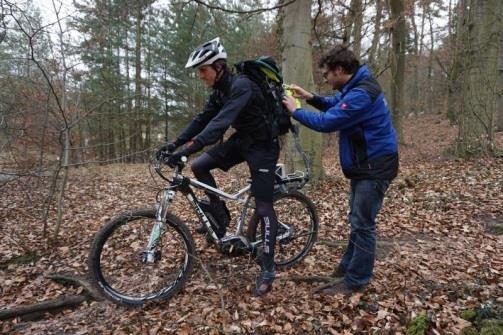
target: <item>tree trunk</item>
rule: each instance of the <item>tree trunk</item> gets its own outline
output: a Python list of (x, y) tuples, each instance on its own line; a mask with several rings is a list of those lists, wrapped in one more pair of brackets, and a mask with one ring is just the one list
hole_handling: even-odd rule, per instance
[(49, 122), (49, 118), (50, 100), (50, 92), (48, 92), (47, 99), (45, 107), (44, 116), (42, 124), (42, 128), (40, 141), (39, 150), (40, 153), (39, 158), (39, 169), (42, 170), (44, 166), (44, 157), (46, 146), (46, 140), (47, 130)]
[(135, 131), (135, 124), (133, 114), (133, 110), (131, 92), (130, 64), (129, 59), (128, 30), (129, 28), (126, 24), (125, 29), (125, 66), (126, 80), (125, 84), (126, 88), (126, 101), (127, 105), (126, 114), (127, 115), (126, 120), (128, 120), (127, 125), (124, 130), (125, 134), (126, 142), (126, 150), (123, 155), (126, 157), (126, 161), (130, 162), (132, 160), (132, 156), (130, 155), (134, 150), (134, 140), (132, 136)]
[(461, 111), (458, 136), (456, 142), (456, 153), (462, 157), (483, 154), (494, 154), (494, 123), (497, 105), (498, 63), (500, 55), (502, 28), (501, 19), (503, 7), (501, 0), (468, 0), (467, 21), (462, 32), (467, 36), (467, 42), (463, 60), (462, 93)]
[(375, 74), (379, 73), (379, 59), (377, 55), (377, 51), (381, 35), (381, 29), (382, 7), (382, 0), (375, 0), (376, 10), (375, 18), (374, 31), (371, 47), (369, 53), (369, 61), (370, 67)]
[(53, 241), (56, 241), (63, 220), (64, 204), (64, 197), (68, 180), (71, 139), (71, 129), (67, 119), (67, 96), (66, 92), (67, 88), (66, 84), (67, 82), (67, 74), (68, 68), (66, 63), (65, 44), (63, 38), (64, 31), (61, 24), (54, 0), (52, 2), (54, 12), (56, 14), (59, 30), (59, 34), (58, 34), (62, 59), (63, 71), (61, 82), (61, 112), (64, 123), (63, 122), (64, 127), (60, 133), (60, 138), (62, 138), (62, 152), (61, 159), (59, 163), (63, 170), (63, 178), (60, 185), (57, 204), (57, 217), (56, 226), (53, 237)]
[(496, 131), (503, 131), (503, 33), (500, 37), (499, 50), (499, 58), (498, 75), (498, 79), (497, 94), (498, 98), (497, 104), (496, 127)]
[(135, 40), (136, 38), (135, 51), (135, 120), (134, 134), (132, 138), (134, 142), (133, 152), (134, 156), (133, 160), (137, 163), (139, 157), (138, 155), (142, 147), (142, 119), (141, 115), (142, 111), (142, 92), (141, 73), (142, 69), (141, 62), (141, 54), (142, 40), (141, 36), (142, 32), (142, 1), (138, 1), (136, 4), (137, 8), (136, 17), (136, 33)]
[[(311, 28), (311, 0), (298, 0), (285, 8), (282, 26), (281, 46), (282, 48), (282, 66), (284, 77), (286, 83), (296, 83), (310, 91), (314, 90), (312, 49), (310, 44)], [(321, 134), (303, 127), (302, 126), (301, 131), (302, 144), (305, 151), (310, 156), (313, 178), (318, 179), (323, 176), (322, 159), (322, 138)], [(287, 161), (290, 169), (302, 169), (303, 165), (302, 159), (299, 155), (295, 155), (295, 147), (290, 140)]]
[(63, 139), (63, 145), (61, 159), (60, 163), (63, 170), (63, 177), (59, 189), (57, 201), (57, 217), (56, 226), (52, 240), (57, 242), (57, 238), (61, 227), (63, 217), (64, 207), (64, 197), (68, 180), (69, 161), (70, 141), (70, 131), (68, 128), (63, 131), (62, 135)]
[[(425, 4), (420, 6), (422, 10), (421, 17), (421, 25), (420, 29), (419, 38), (418, 58), (417, 65), (419, 70), (418, 75), (416, 79), (417, 81), (418, 87), (425, 88), (425, 80), (424, 71), (422, 63), (424, 51), (425, 42), (424, 41), (425, 35), (425, 31), (426, 11)], [(424, 89), (421, 89), (418, 94), (417, 101), (418, 102), (417, 107), (418, 112), (424, 112), (425, 108), (425, 103), (427, 100), (427, 95)]]
[(148, 158), (149, 150), (152, 144), (151, 140), (152, 132), (151, 126), (153, 121), (154, 116), (152, 112), (151, 99), (151, 88), (153, 79), (152, 74), (152, 42), (151, 31), (152, 27), (148, 26), (148, 30), (146, 35), (146, 51), (145, 49), (146, 57), (146, 110), (144, 114), (145, 126), (145, 142), (143, 147), (141, 156), (144, 162)]
[(163, 79), (165, 83), (163, 89), (164, 87), (163, 94), (164, 102), (165, 122), (165, 128), (164, 141), (167, 142), (169, 141), (168, 135), (169, 129), (169, 125), (168, 121), (169, 115), (169, 95), (167, 82), (168, 80), (168, 66), (165, 61), (164, 66), (164, 74)]
[[(127, 116), (124, 115), (124, 108), (123, 99), (120, 98), (124, 96), (124, 86), (122, 81), (121, 64), (121, 47), (118, 43), (116, 47), (116, 52), (114, 57), (115, 61), (115, 75), (117, 79), (117, 87), (114, 101), (115, 101), (118, 122), (115, 122), (116, 136), (116, 141), (114, 145), (117, 162), (123, 162), (124, 148), (124, 127), (125, 121)], [(122, 40), (122, 32), (119, 28), (119, 31), (117, 32), (118, 38)]]
[(409, 105), (412, 113), (418, 113), (418, 107), (420, 103), (420, 96), (416, 93), (420, 91), (419, 89), (419, 62), (420, 58), (419, 51), (419, 34), (416, 22), (416, 8), (415, 3), (412, 7), (411, 20), (413, 32), (413, 45), (414, 47), (413, 52), (413, 56), (410, 61), (412, 62), (413, 72), (413, 77), (411, 81), (412, 87), (412, 93), (410, 97), (410, 101)]
[(392, 51), (391, 68), (392, 72), (391, 95), (391, 102), (393, 121), (399, 140), (403, 138), (401, 119), (404, 112), (403, 107), (404, 103), (403, 96), (404, 88), (405, 66), (406, 33), (406, 24), (403, 12), (403, 4), (401, 0), (390, 0), (390, 6), (392, 18), (394, 22), (392, 30)]
[(428, 112), (434, 112), (439, 113), (439, 111), (433, 111), (435, 105), (439, 105), (434, 103), (435, 96), (434, 92), (433, 69), (434, 45), (434, 40), (433, 23), (432, 14), (430, 9), (428, 6), (428, 19), (430, 31), (430, 48), (428, 58), (427, 82), (428, 92), (428, 99), (427, 97), (428, 105)]
[(462, 57), (465, 35), (463, 31), (466, 18), (466, 7), (467, 5), (466, 0), (460, 0), (457, 7), (458, 17), (456, 29), (456, 37), (452, 40), (453, 44), (452, 51), (453, 52), (452, 56), (453, 58), (451, 67), (449, 72), (448, 79), (447, 115), (452, 125), (453, 124), (457, 123), (460, 105), (461, 91), (461, 85), (460, 78), (462, 71)]
[(352, 48), (355, 55), (359, 58), (361, 57), (361, 42), (362, 38), (363, 16), (363, 8), (361, 0), (352, 0), (351, 6), (352, 20)]

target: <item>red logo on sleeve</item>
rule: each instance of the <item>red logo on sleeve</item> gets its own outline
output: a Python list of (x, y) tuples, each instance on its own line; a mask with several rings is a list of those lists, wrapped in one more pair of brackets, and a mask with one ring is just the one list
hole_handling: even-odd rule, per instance
[(348, 109), (349, 106), (347, 105), (349, 104), (343, 103), (341, 105), (341, 109)]

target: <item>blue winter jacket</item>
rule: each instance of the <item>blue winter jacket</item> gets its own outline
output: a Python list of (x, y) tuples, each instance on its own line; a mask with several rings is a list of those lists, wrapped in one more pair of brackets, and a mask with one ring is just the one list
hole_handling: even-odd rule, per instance
[(346, 177), (352, 179), (386, 179), (390, 180), (397, 176), (398, 168), (398, 149), (396, 133), (391, 121), (390, 112), (379, 83), (374, 79), (370, 71), (366, 65), (362, 65), (352, 77), (335, 96), (325, 97), (316, 95), (307, 102), (322, 112), (316, 112), (308, 111), (300, 108), (293, 112), (292, 117), (307, 127), (320, 132), (330, 132), (339, 131), (339, 147), (341, 167)]

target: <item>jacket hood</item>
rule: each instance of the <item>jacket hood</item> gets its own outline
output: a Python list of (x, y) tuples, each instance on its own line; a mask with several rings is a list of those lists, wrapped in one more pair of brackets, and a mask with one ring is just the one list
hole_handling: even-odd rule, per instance
[(351, 78), (341, 89), (341, 93), (344, 93), (353, 88), (357, 83), (363, 79), (370, 77), (371, 77), (371, 73), (367, 65), (361, 65)]

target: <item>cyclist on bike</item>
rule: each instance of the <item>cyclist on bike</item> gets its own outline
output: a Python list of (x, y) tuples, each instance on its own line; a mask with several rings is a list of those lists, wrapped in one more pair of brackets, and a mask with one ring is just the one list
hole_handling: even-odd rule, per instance
[[(227, 66), (227, 54), (219, 39), (216, 38), (199, 46), (190, 55), (185, 68), (197, 68), (199, 77), (207, 86), (212, 88), (212, 93), (203, 109), (173, 142), (165, 145), (158, 152), (158, 158), (166, 157), (165, 162), (173, 168), (183, 155), (187, 157), (208, 145), (213, 144), (222, 138), (227, 129), (231, 126), (236, 130), (228, 140), (213, 147), (195, 159), (191, 166), (193, 173), (199, 181), (216, 188), (216, 183), (210, 171), (216, 168), (227, 171), (232, 167), (242, 162), (247, 162), (251, 175), (251, 191), (256, 201), (256, 210), (261, 222), (263, 246), (260, 275), (258, 276), (254, 292), (255, 296), (261, 296), (270, 291), (275, 275), (274, 250), (278, 225), (273, 203), (274, 175), (280, 149), (278, 139), (272, 136), (264, 114), (266, 110), (264, 97), (258, 85), (244, 75), (234, 75)], [(219, 227), (215, 230), (218, 236), (223, 238), (230, 220), (229, 213), (224, 203), (216, 195), (208, 193), (207, 195), (219, 221)], [(175, 153), (175, 149), (189, 142), (185, 148)]]

